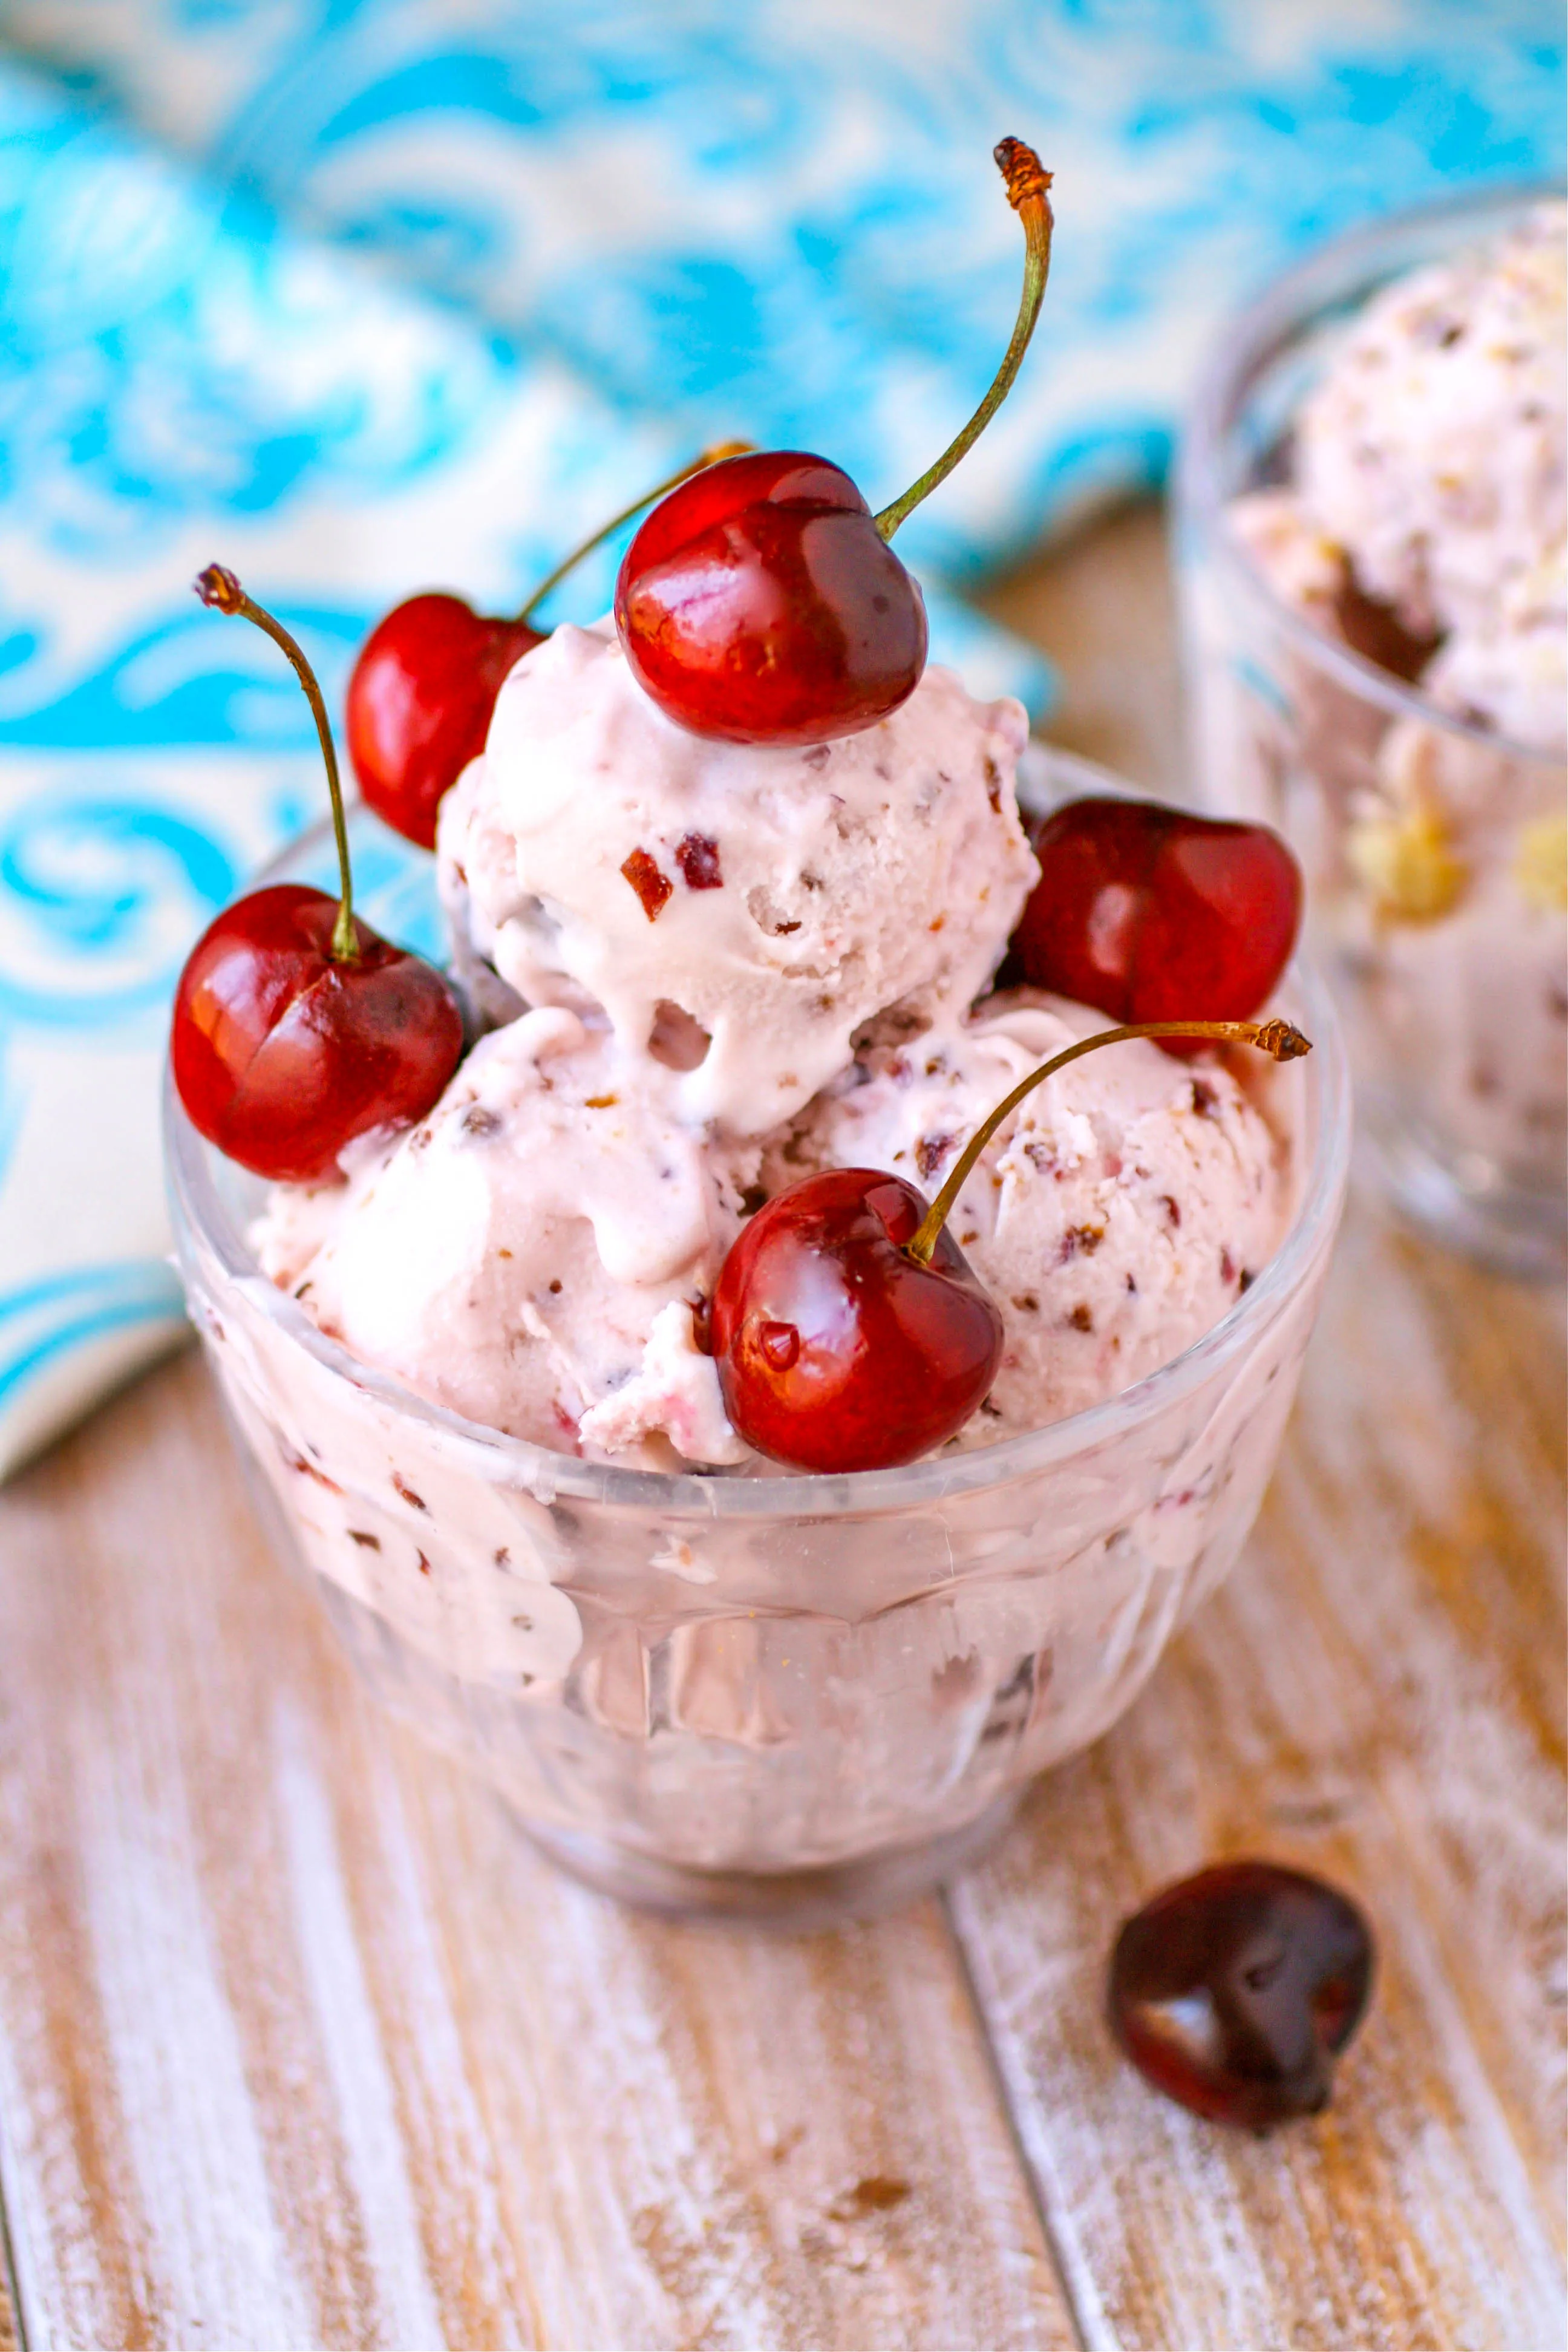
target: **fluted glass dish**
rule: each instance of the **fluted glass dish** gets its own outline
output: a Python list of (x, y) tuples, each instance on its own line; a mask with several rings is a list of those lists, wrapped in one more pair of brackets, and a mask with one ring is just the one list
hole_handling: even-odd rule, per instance
[[(201, 1141), (167, 1088), (165, 1141), (180, 1266), (259, 1508), (281, 1557), (310, 1583), (373, 1692), (423, 1736), (486, 1777), (553, 1858), (603, 1889), (672, 1910), (805, 1927), (886, 1906), (933, 1884), (995, 1834), (1027, 1780), (1099, 1738), (1137, 1695), (1177, 1625), (1233, 1565), (1271, 1471), (1341, 1214), (1349, 1147), (1349, 1089), (1331, 1009), (1310, 972), (1292, 971), (1279, 1003), (1317, 1042), (1311, 1056), (1264, 1077), (1298, 1142), (1295, 1215), (1280, 1250), (1213, 1331), (1151, 1377), (1096, 1409), (1002, 1444), (888, 1471), (830, 1476), (649, 1472), (582, 1461), (465, 1422), (350, 1358), (262, 1275), (245, 1236), (265, 1189)], [(352, 820), (361, 907), (371, 922), (428, 950), (437, 947), (433, 863), (356, 810)], [(1077, 761), (1031, 752), (1034, 782), (1046, 800), (1121, 787)], [(325, 829), (305, 837), (265, 877), (331, 881)]]
[[(1177, 466), (1177, 551), (1195, 800), (1212, 812), (1264, 818), (1289, 835), (1307, 873), (1310, 942), (1337, 996), (1354, 1073), (1361, 1147), (1374, 1179), (1437, 1238), (1510, 1272), (1560, 1274), (1568, 1244), (1568, 937), (1563, 910), (1564, 758), (1466, 721), (1327, 635), (1278, 597), (1229, 519), (1234, 500), (1284, 478), (1294, 417), (1358, 311), (1383, 286), (1412, 270), (1500, 238), (1557, 190), (1479, 194), (1397, 216), (1333, 243), (1271, 287), (1217, 344), (1193, 404)], [(1428, 799), (1446, 812), (1441, 835), (1409, 818)]]

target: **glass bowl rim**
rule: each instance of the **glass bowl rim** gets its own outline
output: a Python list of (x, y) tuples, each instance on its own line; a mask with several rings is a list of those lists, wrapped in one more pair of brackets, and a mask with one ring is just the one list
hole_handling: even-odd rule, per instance
[[(261, 1309), (280, 1337), (303, 1349), (321, 1370), (459, 1446), (469, 1465), (491, 1480), (529, 1493), (700, 1518), (821, 1518), (889, 1513), (1005, 1484), (1108, 1445), (1200, 1384), (1218, 1361), (1244, 1353), (1289, 1300), (1336, 1224), (1348, 1178), (1352, 1126), (1350, 1067), (1330, 992), (1308, 958), (1297, 956), (1285, 977), (1315, 1046), (1302, 1078), (1319, 1089), (1317, 1136), (1291, 1223), (1278, 1251), (1223, 1318), (1178, 1355), (1097, 1406), (988, 1445), (888, 1469), (835, 1474), (747, 1474), (631, 1468), (567, 1454), (477, 1423), (426, 1400), (323, 1335), (293, 1298), (268, 1281), (217, 1193), (203, 1142), (183, 1110), (166, 1063), (163, 1096), (165, 1166), (179, 1258), (189, 1280), (187, 1234), (201, 1245), (200, 1286), (210, 1288), (207, 1260), (216, 1260), (225, 1285)], [(1146, 799), (1111, 772), (1036, 741), (1026, 755), (1072, 791)], [(331, 820), (323, 819), (285, 845), (246, 887), (258, 887), (296, 870), (306, 855), (331, 844)], [(377, 822), (361, 801), (353, 801), (349, 818)]]
[(1221, 326), (1188, 404), (1178, 441), (1173, 489), (1183, 533), (1193, 527), (1306, 658), (1362, 700), (1375, 702), (1395, 718), (1413, 718), (1448, 736), (1556, 775), (1563, 767), (1563, 753), (1466, 720), (1349, 647), (1329, 637), (1279, 595), (1228, 521), (1220, 458), (1232, 425), (1235, 395), (1257, 368), (1290, 341), (1294, 331), (1359, 268), (1365, 268), (1368, 297), (1400, 273), (1378, 274), (1378, 259), (1404, 236), (1452, 224), (1469, 234), (1455, 236), (1454, 252), (1484, 243), (1493, 224), (1565, 200), (1568, 184), (1559, 179), (1501, 183), (1399, 209), (1326, 240), (1268, 283)]

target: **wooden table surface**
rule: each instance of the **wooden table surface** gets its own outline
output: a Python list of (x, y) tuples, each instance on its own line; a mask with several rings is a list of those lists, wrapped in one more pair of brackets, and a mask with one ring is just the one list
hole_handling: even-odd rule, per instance
[[(1398, 1234), (1363, 1202), (1351, 1214), (1278, 1476), (1245, 1558), (1109, 1738), (1038, 1787), (1000, 1850), (946, 1895), (880, 1923), (793, 1943), (629, 1915), (554, 1875), (489, 1796), (372, 1714), (313, 1607), (264, 1553), (198, 1360), (186, 1353), (124, 1395), (0, 1496), (0, 2168), (12, 2299), (0, 2340), (46, 2347), (1149, 2347), (1149, 2352), (1350, 2347), (1545, 2352), (1564, 2343), (1563, 1358), (1560, 1299), (1499, 1282)], [(1326, 1870), (1368, 1906), (1382, 1940), (1377, 2000), (1325, 2116), (1263, 2140), (1223, 2134), (1160, 2101), (1115, 2057), (1100, 2018), (1103, 1963), (1116, 1923), (1171, 1874), (1242, 1851)], [(1158, 520), (1129, 516), (1000, 591), (996, 606), (1057, 653), (1069, 688), (1056, 733), (1152, 782), (1173, 782), (1180, 755)]]

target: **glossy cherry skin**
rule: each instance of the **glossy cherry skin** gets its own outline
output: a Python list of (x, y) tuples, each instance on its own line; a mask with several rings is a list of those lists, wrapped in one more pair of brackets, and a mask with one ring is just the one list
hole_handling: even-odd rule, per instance
[(1330, 2099), (1333, 2063), (1357, 2030), (1370, 1997), (1374, 1967), (1373, 1937), (1363, 1913), (1345, 1896), (1316, 1877), (1268, 1863), (1243, 1861), (1209, 1868), (1164, 1890), (1121, 1928), (1109, 1969), (1109, 2013), (1112, 2031), (1126, 2054), (1154, 2086), (1204, 2117), (1257, 2129), (1321, 2110)]
[(431, 592), (408, 598), (384, 616), (362, 646), (349, 680), (346, 706), (348, 749), (364, 800), (387, 824), (422, 847), (434, 847), (438, 803), (468, 762), (482, 750), (500, 687), (515, 663), (542, 637), (522, 621), (483, 616), (455, 594)]
[(1182, 1018), (1248, 1019), (1268, 1002), (1289, 961), (1300, 925), (1302, 892), (1300, 868), (1282, 839), (1258, 824), (1207, 819), (1151, 803), (1103, 797), (1071, 802), (1042, 822), (1033, 839), (1042, 872), (1013, 936), (1013, 952), (1028, 982), (1100, 1009), (1120, 1024)]
[(710, 1339), (731, 1424), (759, 1452), (793, 1467), (823, 1473), (876, 1469), (907, 1463), (942, 1443), (965, 1423), (991, 1388), (1003, 1346), (1003, 1319), (944, 1225), (928, 1265), (904, 1254), (929, 1205), (914, 1185), (880, 1171), (833, 1170), (800, 1181), (761, 1208), (731, 1244), (708, 1312)]
[(851, 734), (875, 724), (907, 698), (920, 679), (926, 659), (927, 624), (920, 588), (879, 534), (863, 496), (842, 469), (821, 458), (799, 452), (757, 452), (725, 459), (693, 476), (661, 500), (643, 522), (622, 562), (616, 596), (616, 620), (628, 661), (642, 686), (670, 719), (697, 735), (764, 745), (808, 745)]
[(331, 954), (337, 900), (304, 885), (279, 884), (244, 897), (219, 914), (191, 951), (176, 990), (171, 1039), (172, 1071), (182, 1103), (196, 1129), (228, 1156), (268, 1181), (312, 1181), (334, 1175), (342, 1148), (374, 1127), (412, 1123), (433, 1107), (455, 1069), (464, 1046), (461, 1014), (453, 991), (435, 968), (355, 920), (360, 958), (353, 964), (335, 962)]

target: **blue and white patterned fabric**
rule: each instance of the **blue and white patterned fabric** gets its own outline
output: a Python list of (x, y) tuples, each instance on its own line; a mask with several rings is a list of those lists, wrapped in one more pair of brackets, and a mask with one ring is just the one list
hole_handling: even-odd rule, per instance
[[(1306, 241), (1467, 179), (1521, 178), (1561, 170), (1563, 19), (1550, 0), (0, 0), (0, 1472), (178, 1330), (162, 1213), (154, 1103), (167, 995), (189, 940), (245, 873), (322, 801), (305, 706), (273, 648), (195, 605), (187, 583), (218, 556), (296, 626), (337, 696), (358, 635), (399, 593), (443, 582), (504, 609), (583, 532), (699, 445), (732, 435), (826, 450), (882, 502), (925, 465), (980, 394), (1012, 318), (1020, 243), (988, 156), (1002, 131), (1030, 138), (1057, 173), (1058, 253), (1045, 320), (1021, 384), (988, 437), (900, 541), (932, 588), (938, 646), (980, 686), (1045, 699), (1044, 668), (953, 593), (1085, 502), (1159, 478), (1183, 388), (1216, 318)], [(609, 566), (561, 592), (559, 614), (602, 608)]]

